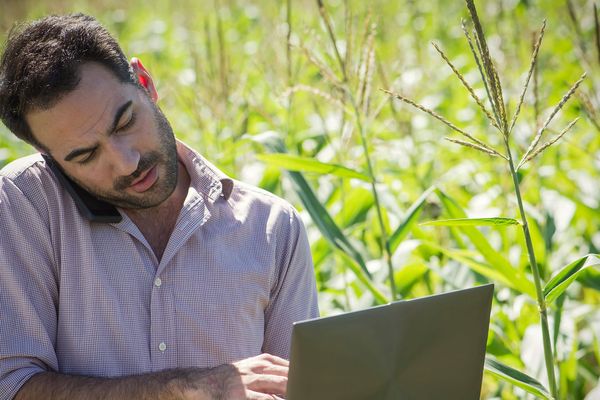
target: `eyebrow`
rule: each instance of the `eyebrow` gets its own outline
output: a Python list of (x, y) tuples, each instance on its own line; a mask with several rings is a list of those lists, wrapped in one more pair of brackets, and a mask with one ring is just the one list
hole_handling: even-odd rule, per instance
[[(113, 133), (117, 128), (118, 124), (122, 117), (125, 112), (130, 108), (132, 104), (132, 100), (129, 101), (120, 106), (115, 114), (112, 124), (107, 134), (109, 135)], [(98, 146), (94, 145), (89, 147), (76, 149), (70, 152), (64, 157), (64, 161), (70, 161), (79, 156), (94, 150)]]

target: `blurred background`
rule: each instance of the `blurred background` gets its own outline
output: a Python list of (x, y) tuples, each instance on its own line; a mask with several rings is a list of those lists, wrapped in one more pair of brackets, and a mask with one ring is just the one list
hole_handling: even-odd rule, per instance
[[(392, 90), (432, 109), (488, 145), (505, 153), (504, 141), (430, 42), (435, 42), (478, 95), (489, 105), (483, 81), (460, 24), (463, 19), (471, 30), (467, 8), (462, 1), (426, 0), (324, 1), (324, 15), (313, 0), (275, 1), (172, 1), (0, 0), (0, 48), (13, 26), (50, 13), (82, 12), (94, 15), (117, 37), (128, 57), (138, 56), (154, 77), (160, 97), (159, 103), (180, 139), (195, 148), (232, 177), (260, 186), (291, 201), (302, 214), (311, 242), (323, 316), (383, 303), (492, 282), (496, 284), (487, 355), (547, 385), (537, 304), (523, 234), (520, 226), (425, 226), (420, 224), (436, 219), (488, 217), (520, 218), (510, 173), (506, 161), (448, 141), (443, 138), (465, 139), (432, 116), (392, 98), (380, 89)], [(594, 0), (496, 0), (476, 3), (501, 84), (508, 115), (513, 116), (530, 66), (532, 52), (544, 19), (548, 24), (520, 114), (510, 139), (511, 153), (519, 160), (548, 116), (584, 71), (588, 76), (548, 126), (542, 143), (557, 136), (575, 117), (580, 119), (564, 137), (517, 172), (543, 282), (547, 282), (568, 264), (600, 251), (600, 30)], [(591, 256), (567, 290), (548, 303), (560, 399), (585, 399), (600, 391), (600, 273)], [(487, 368), (482, 393), (484, 399), (534, 399), (533, 389)], [(0, 125), (0, 167), (33, 150)]]

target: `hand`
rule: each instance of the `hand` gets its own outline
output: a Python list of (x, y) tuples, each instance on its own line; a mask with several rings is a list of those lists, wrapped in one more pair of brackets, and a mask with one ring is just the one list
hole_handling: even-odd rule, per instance
[(210, 378), (212, 391), (216, 398), (228, 400), (272, 400), (284, 398), (286, 394), (289, 362), (279, 357), (268, 354), (262, 354), (256, 356), (220, 366), (212, 370)]
[(55, 398), (84, 399), (130, 399), (134, 398), (170, 400), (281, 400), (286, 394), (289, 361), (266, 353), (230, 364), (226, 364), (213, 368), (204, 369), (196, 367), (165, 370), (139, 375), (124, 376), (119, 378), (107, 378), (69, 375), (52, 372), (42, 372), (31, 377), (21, 388), (15, 398), (31, 400), (48, 398), (48, 393), (56, 394)]

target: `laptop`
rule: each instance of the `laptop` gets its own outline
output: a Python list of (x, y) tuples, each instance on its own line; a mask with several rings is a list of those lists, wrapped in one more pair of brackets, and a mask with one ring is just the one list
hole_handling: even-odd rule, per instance
[(493, 284), (415, 299), (397, 302), (335, 316), (319, 318), (295, 323), (293, 328), (288, 381), (287, 400), (441, 400), (478, 400), (480, 396), (493, 289)]

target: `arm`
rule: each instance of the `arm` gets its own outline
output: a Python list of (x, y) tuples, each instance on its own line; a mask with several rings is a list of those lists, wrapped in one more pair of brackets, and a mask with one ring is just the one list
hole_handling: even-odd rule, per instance
[(292, 326), (294, 322), (314, 318), (319, 316), (314, 269), (307, 234), (302, 221), (296, 210), (290, 206), (289, 212), (276, 231), (279, 241), (277, 245), (278, 269), (270, 301), (265, 313), (265, 336), (262, 351), (288, 358), (290, 347)]
[(0, 175), (0, 269), (0, 372), (0, 400), (21, 399), (150, 399), (256, 399), (271, 398), (270, 394), (284, 394), (287, 381), (287, 361), (272, 356), (264, 355), (205, 370), (194, 368), (163, 371), (133, 376), (103, 378), (61, 374), (59, 361), (54, 348), (56, 342), (58, 295), (60, 274), (54, 256), (51, 231), (44, 206), (36, 205), (9, 180)]
[(168, 370), (141, 375), (113, 378), (102, 378), (68, 375), (51, 372), (44, 372), (34, 375), (24, 384), (16, 395), (15, 400), (33, 400), (42, 399), (46, 400), (79, 399), (91, 400), (108, 398), (116, 400), (125, 399), (155, 399), (159, 400), (182, 399), (204, 400), (221, 399), (239, 400), (237, 399), (272, 399), (272, 395), (285, 395), (288, 365), (287, 361), (274, 356), (264, 354), (255, 357), (209, 369), (192, 368)]

